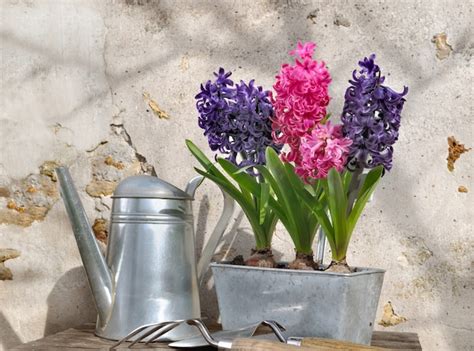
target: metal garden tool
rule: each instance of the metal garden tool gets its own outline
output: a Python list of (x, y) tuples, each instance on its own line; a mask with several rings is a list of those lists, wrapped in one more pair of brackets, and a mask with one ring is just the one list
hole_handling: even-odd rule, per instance
[[(224, 330), (211, 333), (201, 330), (201, 335), (200, 335), (171, 343), (168, 346), (176, 348), (192, 348), (201, 347), (209, 345), (214, 345), (220, 342), (227, 343), (231, 340), (243, 338), (249, 338), (254, 336), (257, 331), (262, 325), (270, 327), (279, 341), (285, 342), (285, 338), (281, 332), (285, 330), (285, 328), (275, 321), (266, 320), (261, 322), (252, 324), (235, 330)], [(265, 334), (269, 335), (273, 336), (273, 334)]]
[[(336, 340), (307, 337), (309, 338), (292, 337), (286, 338), (283, 334), (284, 329), (273, 321), (265, 321), (271, 328), (273, 332), (279, 341), (288, 345), (297, 346), (300, 351), (302, 346), (304, 349), (309, 348), (313, 350), (343, 350), (350, 351), (381, 350), (380, 348)], [(254, 335), (257, 328), (261, 325), (256, 325), (251, 335), (248, 332), (248, 327), (241, 330), (228, 330), (217, 332), (212, 334), (212, 338), (226, 343), (226, 340), (233, 340), (243, 338), (248, 338)], [(198, 336), (172, 343), (167, 346), (178, 348), (188, 348), (192, 349), (205, 346), (211, 344), (206, 336), (202, 332), (202, 336)], [(255, 345), (256, 339), (249, 341), (250, 340), (240, 341), (240, 345)], [(264, 340), (259, 340), (259, 345), (263, 347), (264, 343), (271, 341), (267, 338)], [(273, 336), (272, 334), (267, 334), (265, 335), (261, 335), (262, 337)], [(268, 348), (269, 345), (265, 344)]]
[[(156, 177), (143, 175), (126, 178), (117, 187), (114, 193), (106, 258), (102, 255), (73, 182), (67, 168), (60, 167), (56, 171), (61, 188), (61, 192), (93, 294), (98, 313), (95, 334), (101, 337), (113, 340), (119, 340), (137, 327), (148, 324), (154, 324), (171, 320), (182, 320), (201, 317), (198, 284), (207, 269), (216, 248), (233, 214), (234, 201), (224, 192), (224, 204), (221, 216), (204, 249), (196, 268), (194, 241), (194, 233), (192, 203), (195, 191), (202, 181), (203, 177), (196, 177), (191, 180), (184, 191)], [(169, 340), (176, 340), (195, 335), (193, 328), (186, 325), (181, 326), (165, 336)]]
[[(186, 324), (197, 327), (203, 337), (199, 338), (205, 342), (198, 345), (191, 345), (185, 346), (191, 348), (210, 345), (222, 349), (263, 350), (268, 350), (268, 340), (248, 340), (257, 330), (261, 325), (269, 327), (282, 342), (284, 339), (281, 332), (285, 328), (277, 322), (273, 321), (262, 321), (237, 330), (220, 332), (211, 334), (209, 330), (200, 319), (191, 319), (187, 320), (179, 320), (166, 322), (153, 325), (144, 325), (134, 330), (129, 334), (110, 348), (111, 351), (123, 343), (128, 341), (135, 340), (127, 347), (132, 348), (136, 343), (147, 340), (146, 345), (157, 339), (162, 335), (177, 327), (181, 324)], [(277, 345), (279, 350), (287, 350), (280, 348), (281, 343), (270, 342), (270, 344)], [(250, 349), (246, 346), (242, 349), (241, 345), (251, 344)], [(218, 340), (215, 336), (219, 333), (220, 337)], [(260, 349), (259, 342), (263, 345)], [(171, 343), (169, 346), (174, 347)]]

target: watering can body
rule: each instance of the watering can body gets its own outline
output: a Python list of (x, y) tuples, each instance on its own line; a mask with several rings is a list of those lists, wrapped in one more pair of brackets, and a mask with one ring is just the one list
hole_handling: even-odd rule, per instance
[[(114, 193), (106, 258), (101, 254), (82, 207), (69, 175), (67, 169), (61, 168), (56, 171), (61, 187), (61, 192), (69, 215), (95, 300), (98, 314), (95, 334), (106, 339), (119, 340), (135, 328), (143, 325), (179, 319), (200, 318), (199, 281), (205, 271), (217, 245), (233, 212), (233, 202), (225, 193), (224, 210), (197, 266), (195, 257), (194, 232), (192, 205), (194, 192), (203, 179), (199, 178), (192, 179), (185, 192), (153, 176), (135, 176), (127, 178), (118, 185)], [(188, 326), (182, 326), (166, 334), (164, 340), (178, 340), (194, 334), (195, 330)]]

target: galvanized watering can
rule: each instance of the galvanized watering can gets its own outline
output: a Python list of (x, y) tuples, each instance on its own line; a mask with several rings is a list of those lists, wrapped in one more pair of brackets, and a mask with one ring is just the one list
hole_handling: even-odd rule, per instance
[[(114, 193), (106, 258), (102, 255), (73, 182), (67, 168), (62, 167), (55, 170), (60, 183), (61, 192), (93, 294), (98, 313), (95, 335), (109, 339), (118, 340), (125, 336), (132, 330), (142, 325), (180, 319), (201, 318), (198, 285), (207, 269), (216, 248), (232, 216), (234, 204), (233, 200), (224, 192), (224, 206), (221, 216), (202, 253), (200, 261), (196, 264), (195, 260), (193, 214), (191, 205), (195, 191), (202, 181), (202, 177), (193, 178), (184, 191), (156, 177), (143, 175), (130, 177), (122, 181), (117, 187)], [(166, 339), (178, 340), (195, 334), (195, 330), (185, 325), (165, 335)]]

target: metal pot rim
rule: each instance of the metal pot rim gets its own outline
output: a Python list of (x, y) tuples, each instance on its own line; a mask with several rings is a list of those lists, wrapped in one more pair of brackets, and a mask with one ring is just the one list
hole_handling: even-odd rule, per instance
[[(307, 270), (298, 270), (283, 268), (269, 268), (261, 267), (245, 266), (232, 264), (228, 261), (223, 261), (219, 262), (213, 262), (210, 264), (211, 268), (224, 268), (231, 269), (252, 270), (257, 271), (280, 272), (289, 273), (293, 274), (310, 275), (314, 274), (319, 275), (338, 276), (349, 277), (347, 278), (354, 277), (363, 275), (384, 273), (387, 271), (379, 268), (363, 267), (352, 267), (356, 269), (356, 272), (346, 273), (319, 271), (315, 270), (311, 271)], [(281, 263), (288, 263), (286, 262), (278, 262)]]

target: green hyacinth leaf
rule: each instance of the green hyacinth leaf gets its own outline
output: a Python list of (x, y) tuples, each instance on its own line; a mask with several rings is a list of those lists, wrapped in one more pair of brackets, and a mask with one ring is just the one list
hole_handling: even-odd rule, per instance
[(375, 189), (383, 173), (383, 166), (378, 166), (371, 170), (364, 178), (363, 184), (359, 191), (358, 195), (348, 219), (348, 229), (349, 233), (352, 233), (362, 212)]
[(340, 173), (334, 168), (329, 171), (326, 183), (328, 206), (331, 217), (334, 230), (334, 234), (335, 244), (338, 249), (338, 254), (340, 254), (339, 249), (346, 246), (347, 236), (347, 220), (346, 216), (347, 200), (346, 194), (344, 192), (343, 182)]
[(264, 224), (265, 220), (268, 210), (268, 205), (270, 194), (270, 188), (268, 184), (264, 182), (260, 184), (260, 188), (259, 207), (259, 220), (260, 224)]

